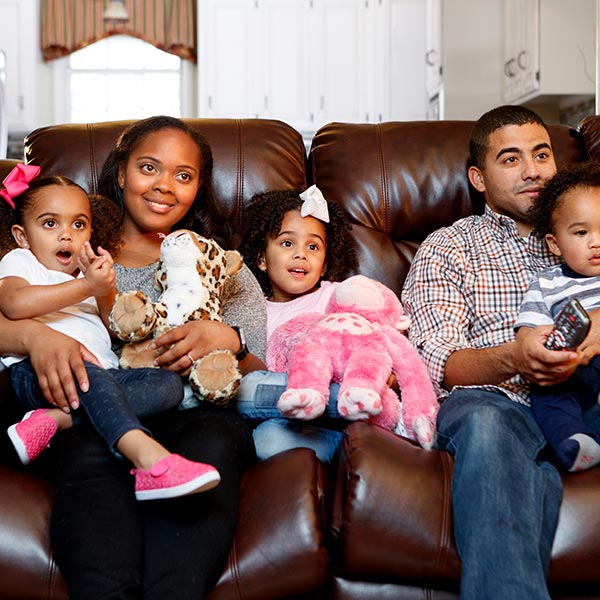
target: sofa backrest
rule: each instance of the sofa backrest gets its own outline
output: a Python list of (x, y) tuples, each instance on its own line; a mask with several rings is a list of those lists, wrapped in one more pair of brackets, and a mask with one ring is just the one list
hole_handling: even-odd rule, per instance
[[(213, 148), (215, 193), (225, 208), (234, 231), (239, 232), (243, 225), (243, 208), (254, 193), (276, 189), (302, 189), (314, 181), (326, 196), (341, 203), (352, 225), (359, 252), (360, 272), (380, 280), (399, 293), (413, 257), (420, 243), (431, 231), (482, 209), (483, 199), (469, 185), (466, 174), (469, 160), (468, 141), (474, 122), (460, 121), (393, 122), (375, 124), (352, 124), (332, 123), (319, 130), (313, 139), (307, 163), (304, 146), (300, 134), (283, 122), (257, 119), (188, 119), (189, 123), (206, 136)], [(60, 173), (73, 179), (90, 191), (95, 191), (101, 166), (114, 142), (129, 121), (78, 125), (57, 125), (36, 130), (26, 137), (26, 161), (40, 165), (44, 174)], [(578, 130), (565, 126), (551, 126), (550, 130), (559, 166), (592, 158), (600, 160), (600, 116), (584, 119)], [(0, 160), (0, 177), (14, 164)]]
[(20, 162), (23, 162), (13, 159), (0, 159), (0, 181), (2, 181), (11, 170)]
[[(306, 176), (306, 152), (301, 135), (291, 127), (281, 121), (252, 119), (184, 119), (206, 137), (211, 146), (214, 163), (214, 189), (217, 200), (223, 205), (234, 231), (239, 232), (242, 227), (243, 207), (255, 193), (276, 189), (305, 189), (307, 185)], [(119, 135), (131, 121), (57, 125), (39, 129), (29, 134), (25, 139), (25, 161), (42, 167), (42, 175), (59, 174), (69, 177), (91, 192), (97, 191), (97, 182), (103, 163)]]
[[(334, 199), (342, 204), (353, 226), (354, 235), (359, 247), (360, 271), (381, 281), (399, 293), (418, 246), (429, 233), (462, 217), (482, 211), (484, 198), (468, 184), (467, 171), (469, 163), (468, 142), (474, 123), (463, 121), (428, 121), (424, 122), (391, 122), (376, 124), (352, 124), (332, 123), (319, 130), (314, 137), (309, 156), (309, 178), (318, 185), (326, 198)], [(588, 154), (584, 138), (579, 132), (566, 126), (551, 126), (550, 130), (558, 164), (587, 160)]]

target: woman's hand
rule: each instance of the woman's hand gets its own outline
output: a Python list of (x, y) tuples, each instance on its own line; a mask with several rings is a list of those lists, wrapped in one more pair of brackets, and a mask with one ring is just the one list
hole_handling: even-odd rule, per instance
[(81, 390), (85, 392), (89, 389), (89, 381), (83, 360), (101, 366), (96, 357), (81, 344), (72, 338), (40, 324), (39, 330), (33, 335), (28, 343), (30, 360), (45, 398), (53, 405), (68, 413), (71, 409), (77, 409), (79, 405), (79, 394), (75, 382), (77, 382)]
[(156, 365), (178, 372), (184, 375), (188, 373), (193, 361), (204, 356), (215, 349), (229, 349), (236, 354), (240, 349), (240, 342), (237, 333), (229, 326), (221, 322), (208, 320), (198, 320), (189, 322), (174, 329), (156, 339), (153, 344), (156, 349), (167, 348), (165, 352), (156, 359)]

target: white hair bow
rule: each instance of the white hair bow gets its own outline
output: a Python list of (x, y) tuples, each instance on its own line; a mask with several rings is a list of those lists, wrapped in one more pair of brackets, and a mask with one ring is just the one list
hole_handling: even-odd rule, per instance
[(329, 221), (328, 205), (321, 191), (314, 184), (299, 195), (303, 202), (300, 213), (302, 217), (311, 216), (320, 220), (328, 223)]

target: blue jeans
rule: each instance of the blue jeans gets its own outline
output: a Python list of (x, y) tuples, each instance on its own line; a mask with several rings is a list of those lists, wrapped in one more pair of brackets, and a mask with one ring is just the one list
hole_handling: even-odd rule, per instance
[[(78, 388), (80, 399), (80, 408), (71, 412), (74, 426), (86, 418), (101, 435), (116, 456), (121, 456), (116, 449), (116, 444), (122, 435), (131, 430), (139, 429), (149, 434), (149, 430), (141, 425), (138, 417), (144, 418), (178, 406), (183, 396), (183, 383), (179, 374), (162, 369), (149, 368), (139, 369), (104, 369), (87, 362), (85, 364), (90, 384), (89, 391), (84, 393)], [(25, 411), (51, 406), (44, 397), (29, 358), (10, 366), (11, 381), (18, 405)]]
[(503, 394), (475, 389), (459, 389), (452, 392), (441, 405), (438, 417), (438, 448), (454, 455), (452, 502), (456, 545), (462, 561), (461, 598), (468, 600), (492, 599), (515, 600), (549, 600), (546, 579), (562, 495), (562, 485), (558, 470), (540, 455), (546, 441), (529, 408), (512, 401)]
[(232, 404), (239, 413), (248, 419), (261, 422), (252, 432), (258, 458), (262, 460), (290, 448), (305, 447), (313, 449), (319, 459), (328, 464), (332, 463), (343, 436), (343, 431), (349, 422), (342, 419), (337, 410), (337, 396), (339, 389), (339, 384), (331, 384), (329, 400), (323, 417), (310, 422), (284, 418), (276, 407), (280, 395), (287, 389), (287, 374), (264, 371), (254, 371), (244, 376), (237, 393), (236, 400)]

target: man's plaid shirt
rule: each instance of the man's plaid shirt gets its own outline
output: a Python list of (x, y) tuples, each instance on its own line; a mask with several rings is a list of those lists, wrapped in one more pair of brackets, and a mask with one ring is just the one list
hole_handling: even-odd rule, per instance
[[(412, 321), (409, 334), (427, 365), (441, 399), (449, 393), (441, 387), (446, 361), (454, 351), (467, 348), (473, 349), (492, 347), (515, 339), (513, 328), (523, 297), (534, 274), (540, 269), (558, 261), (547, 248), (546, 242), (531, 235), (525, 238), (518, 234), (515, 223), (511, 218), (496, 214), (487, 205), (484, 214), (465, 218), (428, 236), (417, 252), (404, 286), (402, 300)], [(516, 376), (498, 386), (478, 386), (484, 389), (501, 390), (514, 400), (524, 404), (529, 404), (529, 386), (520, 376)]]

